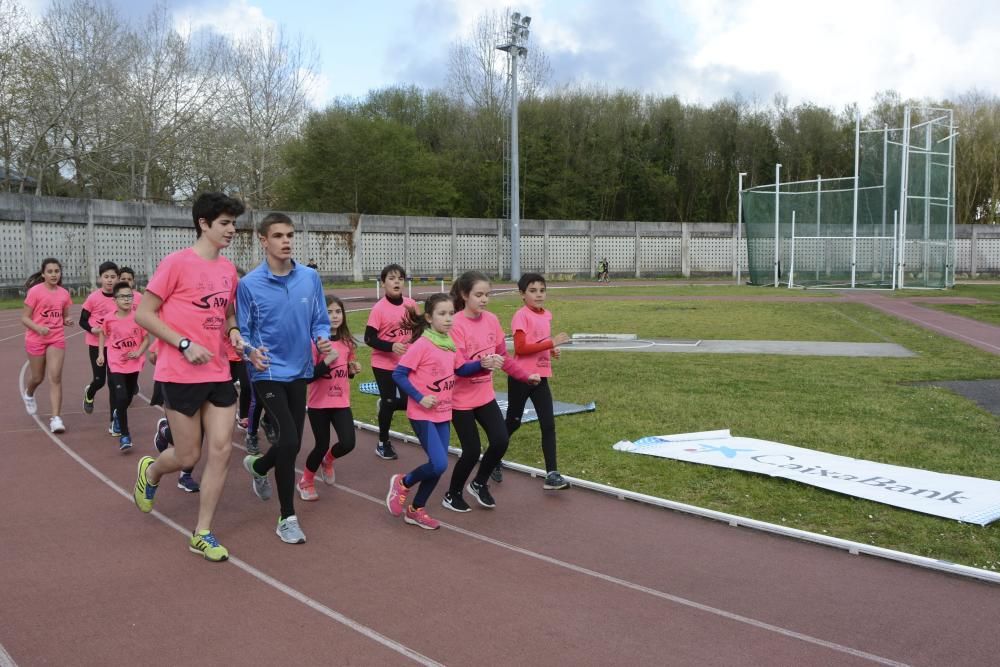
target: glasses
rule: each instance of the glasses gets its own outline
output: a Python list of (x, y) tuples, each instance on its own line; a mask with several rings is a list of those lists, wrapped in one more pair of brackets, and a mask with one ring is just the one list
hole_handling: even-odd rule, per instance
[(134, 296), (130, 294), (128, 295), (118, 295), (115, 297), (116, 299), (129, 300), (133, 300)]

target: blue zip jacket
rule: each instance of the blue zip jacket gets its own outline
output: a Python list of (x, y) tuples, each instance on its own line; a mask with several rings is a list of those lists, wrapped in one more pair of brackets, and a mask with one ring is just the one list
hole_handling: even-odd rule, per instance
[(298, 379), (311, 379), (314, 371), (311, 342), (319, 338), (330, 338), (331, 331), (322, 284), (317, 271), (292, 261), (292, 271), (286, 276), (275, 276), (265, 261), (239, 281), (237, 288), (237, 317), (242, 338), (253, 347), (266, 347), (269, 360), (269, 368), (261, 372), (248, 363), (250, 381), (267, 380), (286, 382)]

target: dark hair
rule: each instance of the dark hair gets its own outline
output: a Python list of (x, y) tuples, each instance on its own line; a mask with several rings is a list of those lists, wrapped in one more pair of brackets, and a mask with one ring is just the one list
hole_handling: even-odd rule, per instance
[[(40, 270), (28, 277), (25, 283), (25, 290), (29, 289), (38, 284), (40, 284), (45, 281), (43, 275), (48, 264), (55, 264), (59, 266), (61, 273), (62, 271), (62, 267), (61, 262), (57, 259), (50, 257), (42, 260)], [(57, 285), (62, 286), (62, 276), (61, 274)]]
[(403, 319), (401, 325), (412, 332), (410, 343), (414, 342), (420, 338), (423, 333), (430, 325), (425, 315), (431, 315), (438, 304), (445, 302), (450, 303), (451, 299), (450, 295), (445, 293), (434, 293), (427, 298), (424, 303), (424, 315), (418, 314), (416, 310), (408, 307), (406, 316)]
[(272, 212), (266, 216), (258, 223), (257, 230), (258, 235), (261, 236), (266, 237), (269, 231), (270, 227), (276, 224), (285, 224), (294, 227), (294, 224), (291, 218), (286, 214), (278, 212)]
[(199, 220), (204, 219), (209, 226), (223, 213), (227, 213), (237, 217), (243, 214), (245, 207), (242, 201), (219, 192), (209, 192), (198, 195), (192, 206), (192, 215), (197, 238), (200, 238), (202, 231), (199, 224)]
[(466, 303), (465, 298), (472, 290), (476, 283), (481, 282), (491, 283), (490, 279), (482, 272), (474, 270), (464, 272), (452, 285), (450, 292), (450, 296), (454, 304), (456, 312), (463, 310)]
[(118, 269), (119, 276), (126, 273), (130, 274), (134, 279), (136, 275), (135, 270), (127, 266), (123, 266)]
[(115, 297), (121, 289), (128, 289), (132, 290), (133, 289), (128, 282), (124, 281), (120, 281), (115, 283), (112, 290), (112, 293)]
[(114, 270), (116, 274), (120, 274), (119, 268), (115, 262), (109, 261), (105, 261), (99, 265), (98, 272), (98, 276), (102, 275), (106, 272), (110, 270)]
[(383, 268), (380, 275), (380, 282), (384, 283), (390, 272), (397, 272), (402, 279), (406, 279), (407, 275), (405, 270), (400, 264), (392, 263)]
[(333, 333), (351, 349), (356, 348), (356, 344), (350, 331), (347, 323), (346, 310), (341, 299), (333, 295), (325, 295), (325, 299), (327, 307), (335, 303), (339, 306), (343, 315), (343, 319), (341, 324)]
[(524, 273), (518, 281), (518, 289), (521, 293), (525, 292), (530, 284), (536, 282), (540, 282), (544, 285), (546, 285), (545, 277), (538, 273)]

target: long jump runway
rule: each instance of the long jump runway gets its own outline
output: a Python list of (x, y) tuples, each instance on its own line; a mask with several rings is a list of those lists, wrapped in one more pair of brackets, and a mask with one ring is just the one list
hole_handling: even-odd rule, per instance
[[(424, 531), (389, 516), (383, 502), (390, 474), (415, 467), (423, 457), (417, 448), (399, 444), (400, 461), (386, 463), (373, 456), (374, 436), (360, 430), (357, 449), (338, 463), (336, 487), (319, 486), (320, 502), (296, 504), (308, 544), (287, 546), (274, 536), (278, 500), (258, 501), (240, 464), (243, 450), (235, 448), (214, 529), (233, 557), (229, 563), (211, 564), (187, 551), (185, 534), (193, 525), (198, 497), (181, 492), (165, 477), (152, 516), (139, 513), (130, 497), (139, 455), (152, 452), (151, 435), (160, 412), (138, 397), (130, 415), (137, 452), (122, 456), (107, 431), (107, 390), (99, 392), (94, 415), (82, 415), (78, 402), (90, 369), (81, 335), (70, 337), (64, 378), (66, 434), (47, 434), (48, 384), (38, 389), (39, 419), (26, 415), (18, 394), (18, 377), (24, 363), (23, 336), (0, 327), (3, 427), (0, 500), (6, 513), (0, 551), (0, 665), (175, 665), (180, 663), (346, 665), (432, 664), (561, 665), (846, 665), (856, 664), (981, 665), (996, 661), (1000, 592), (994, 585), (747, 530), (581, 490), (542, 492), (540, 481), (510, 471), (494, 491), (499, 507), (457, 515), (440, 507), (443, 479), (427, 508), (446, 523), (440, 531)], [(355, 406), (355, 418), (372, 421), (374, 403)], [(0, 326), (17, 323), (17, 311), (0, 314)], [(147, 369), (140, 384), (147, 395), (153, 382)]]

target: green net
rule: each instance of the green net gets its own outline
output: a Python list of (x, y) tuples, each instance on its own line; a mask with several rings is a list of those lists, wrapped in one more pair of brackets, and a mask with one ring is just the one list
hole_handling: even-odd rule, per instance
[(861, 131), (858, 138), (858, 168), (857, 189), (854, 177), (826, 178), (761, 186), (743, 191), (742, 207), (746, 233), (748, 265), (751, 284), (841, 288), (946, 287), (954, 283), (953, 153), (954, 129), (952, 112), (938, 109), (910, 109), (908, 127)]

